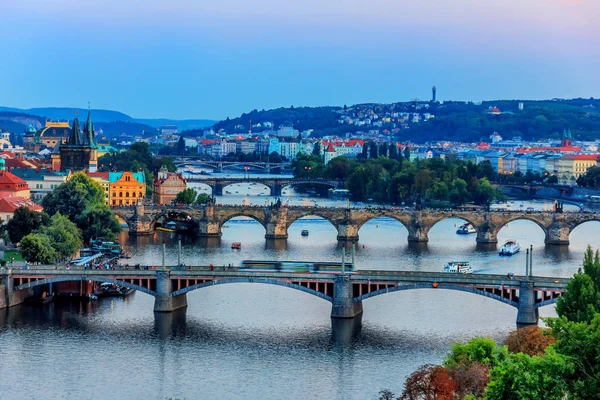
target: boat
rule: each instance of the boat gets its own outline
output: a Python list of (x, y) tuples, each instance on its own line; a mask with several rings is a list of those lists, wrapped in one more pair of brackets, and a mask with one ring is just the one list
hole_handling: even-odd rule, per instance
[(456, 232), (458, 234), (468, 234), (477, 233), (477, 231), (473, 225), (469, 223), (466, 223), (459, 227)]
[(164, 226), (158, 227), (157, 226), (156, 230), (161, 231), (174, 233), (177, 232), (177, 225), (175, 222), (171, 221), (164, 224)]
[(519, 252), (520, 250), (520, 244), (514, 240), (509, 240), (505, 242), (505, 244), (500, 248), (499, 253), (499, 255), (504, 256), (511, 256)]
[(239, 242), (233, 242), (231, 246), (232, 249), (241, 249), (241, 243)]
[(469, 274), (473, 272), (471, 267), (468, 261), (452, 261), (447, 263), (443, 270), (443, 272), (448, 273), (454, 273)]
[(131, 288), (116, 285), (110, 282), (105, 282), (101, 284), (99, 289), (94, 293), (100, 297), (125, 297), (133, 293), (135, 290)]
[(302, 236), (309, 236), (309, 230), (302, 230), (301, 233)]
[(90, 246), (93, 253), (101, 253), (107, 255), (120, 255), (122, 252), (121, 244), (110, 241), (103, 241), (100, 239), (91, 239), (90, 242)]

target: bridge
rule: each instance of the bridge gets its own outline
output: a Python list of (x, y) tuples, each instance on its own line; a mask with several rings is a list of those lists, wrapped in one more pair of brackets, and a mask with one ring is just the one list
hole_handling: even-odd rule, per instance
[(218, 285), (240, 283), (256, 283), (282, 286), (312, 295), (331, 303), (331, 318), (353, 318), (363, 314), (362, 302), (370, 298), (398, 291), (422, 289), (461, 291), (493, 299), (517, 308), (517, 325), (537, 324), (539, 319), (538, 308), (555, 303), (565, 292), (569, 279), (531, 276), (516, 276), (511, 279), (507, 275), (459, 274), (404, 271), (358, 271), (354, 274), (336, 274), (242, 271), (235, 269), (224, 271), (211, 271), (209, 266), (186, 269), (164, 268), (157, 270), (61, 270), (48, 269), (28, 270), (5, 270), (0, 273), (4, 286), (4, 296), (8, 299), (39, 286), (57, 283), (79, 281), (82, 285), (93, 282), (111, 282), (117, 285), (131, 288), (155, 297), (154, 312), (170, 312), (187, 307), (187, 292)]
[(251, 162), (236, 161), (232, 162), (215, 160), (205, 160), (183, 159), (175, 159), (174, 164), (177, 168), (196, 167), (208, 167), (221, 172), (226, 168), (241, 167), (247, 167), (261, 170), (266, 173), (268, 173), (276, 169), (280, 170), (285, 167), (289, 167), (291, 163), (278, 163), (257, 161)]
[(238, 183), (259, 183), (269, 187), (271, 196), (281, 196), (283, 187), (290, 186), (303, 184), (320, 185), (332, 188), (344, 188), (344, 182), (339, 180), (310, 178), (306, 179), (289, 177), (285, 178), (271, 178), (253, 177), (243, 178), (231, 177), (229, 178), (213, 177), (208, 176), (204, 178), (196, 178), (186, 179), (188, 182), (201, 183), (211, 187), (213, 195), (223, 195), (223, 190), (226, 186)]
[(505, 211), (419, 210), (410, 210), (387, 208), (336, 208), (293, 206), (247, 206), (217, 205), (210, 203), (205, 206), (146, 206), (112, 207), (113, 212), (127, 222), (130, 235), (153, 235), (156, 224), (159, 219), (172, 212), (186, 214), (197, 226), (199, 235), (205, 237), (220, 237), (223, 225), (232, 218), (243, 216), (251, 218), (259, 222), (266, 230), (265, 239), (287, 239), (288, 230), (292, 223), (303, 217), (314, 216), (326, 219), (337, 229), (337, 240), (350, 242), (359, 240), (359, 229), (367, 222), (375, 218), (386, 217), (399, 221), (408, 231), (408, 242), (427, 242), (429, 232), (434, 225), (443, 220), (450, 218), (458, 218), (472, 224), (477, 229), (476, 242), (483, 244), (494, 244), (498, 242), (497, 236), (501, 228), (515, 220), (528, 220), (537, 224), (545, 233), (545, 243), (551, 245), (568, 245), (570, 232), (581, 224), (592, 221), (600, 222), (600, 214), (577, 212), (560, 213), (541, 211), (534, 212), (518, 211)]

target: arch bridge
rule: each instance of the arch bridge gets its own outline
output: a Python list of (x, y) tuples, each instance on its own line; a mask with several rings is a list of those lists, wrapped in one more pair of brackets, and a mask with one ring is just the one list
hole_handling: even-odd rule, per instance
[(257, 177), (239, 178), (235, 177), (227, 178), (208, 177), (204, 178), (195, 178), (187, 179), (188, 182), (201, 183), (211, 187), (212, 195), (223, 195), (224, 188), (229, 185), (243, 183), (259, 183), (268, 187), (270, 190), (270, 196), (281, 196), (283, 187), (290, 186), (303, 184), (320, 185), (332, 188), (343, 188), (344, 182), (339, 180), (335, 180), (311, 178), (306, 179), (300, 178), (271, 178)]
[(332, 304), (331, 318), (353, 318), (363, 313), (362, 301), (373, 297), (398, 291), (422, 289), (460, 291), (489, 298), (517, 308), (517, 325), (538, 324), (538, 309), (556, 302), (565, 292), (569, 279), (548, 277), (518, 276), (511, 279), (504, 275), (475, 274), (470, 275), (406, 271), (358, 271), (352, 274), (334, 274), (243, 271), (236, 269), (225, 271), (212, 271), (207, 265), (185, 269), (166, 268), (159, 270), (61, 270), (48, 269), (28, 270), (5, 270), (0, 276), (5, 284), (5, 296), (9, 298), (16, 293), (28, 290), (38, 286), (70, 281), (89, 282), (110, 282), (135, 289), (155, 297), (154, 312), (170, 312), (187, 306), (186, 294), (192, 291), (217, 285), (239, 283), (258, 283), (282, 286), (316, 296)]
[(233, 161), (233, 162), (214, 160), (204, 160), (182, 159), (176, 159), (174, 163), (175, 167), (179, 168), (194, 167), (202, 167), (202, 166), (211, 168), (220, 172), (227, 168), (244, 167), (248, 167), (258, 169), (268, 173), (272, 170), (277, 169), (281, 169), (290, 165), (290, 163), (277, 163), (257, 161), (250, 162), (246, 161)]
[(454, 210), (449, 211), (431, 210), (407, 210), (387, 208), (336, 208), (293, 206), (245, 206), (217, 205), (210, 203), (205, 206), (158, 206), (114, 207), (112, 211), (128, 223), (130, 234), (153, 234), (155, 224), (159, 218), (169, 212), (185, 213), (198, 224), (198, 235), (208, 237), (221, 237), (221, 227), (229, 220), (239, 216), (251, 217), (265, 227), (267, 239), (284, 239), (288, 237), (288, 230), (292, 223), (303, 217), (316, 216), (327, 220), (337, 229), (337, 239), (341, 241), (358, 241), (360, 228), (370, 220), (381, 217), (388, 217), (398, 221), (408, 229), (408, 242), (427, 242), (429, 232), (434, 225), (443, 220), (450, 218), (462, 219), (473, 225), (477, 231), (477, 243), (493, 244), (498, 242), (497, 236), (502, 227), (513, 221), (520, 220), (528, 220), (537, 224), (544, 232), (546, 244), (557, 245), (568, 245), (570, 232), (581, 224), (590, 221), (600, 222), (600, 214), (577, 212), (560, 213), (541, 211), (536, 212), (516, 211), (491, 211), (487, 212)]

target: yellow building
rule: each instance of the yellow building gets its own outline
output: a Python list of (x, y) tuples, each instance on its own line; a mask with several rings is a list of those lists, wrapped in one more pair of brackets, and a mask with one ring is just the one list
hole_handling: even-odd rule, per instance
[(105, 201), (107, 205), (110, 205), (110, 193), (109, 176), (109, 172), (90, 172), (92, 173), (88, 173), (88, 177), (97, 182), (101, 185), (104, 191), (105, 197)]
[(135, 205), (140, 201), (144, 201), (146, 190), (145, 176), (143, 172), (138, 172), (134, 173), (127, 171), (125, 172), (109, 172), (108, 176), (109, 186), (109, 190), (110, 206), (118, 206)]

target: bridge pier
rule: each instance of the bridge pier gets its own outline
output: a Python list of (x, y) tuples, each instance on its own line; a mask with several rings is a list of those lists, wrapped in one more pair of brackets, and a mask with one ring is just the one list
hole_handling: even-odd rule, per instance
[(186, 294), (175, 296), (172, 295), (172, 285), (169, 271), (157, 271), (156, 290), (156, 294), (154, 308), (154, 312), (170, 312), (187, 307), (187, 301)]
[(359, 238), (358, 232), (359, 226), (353, 223), (343, 222), (336, 227), (338, 231), (337, 240), (341, 242), (358, 242)]
[(353, 301), (353, 286), (349, 275), (339, 275), (335, 277), (334, 284), (334, 291), (331, 318), (355, 318), (363, 313), (362, 301)]
[(202, 218), (198, 223), (198, 237), (216, 237), (220, 238), (222, 234), (220, 221), (215, 217), (215, 206), (214, 202), (210, 201), (206, 205), (204, 209), (204, 214)]
[(484, 223), (477, 227), (477, 235), (476, 242), (479, 244), (498, 244), (497, 234), (497, 230), (492, 227), (488, 222), (484, 222)]
[(284, 207), (270, 207), (265, 210), (266, 223), (265, 226), (266, 231), (265, 238), (268, 239), (288, 239), (288, 209)]
[(271, 196), (281, 196), (283, 186), (280, 184), (274, 184), (271, 188)]
[(145, 207), (142, 203), (138, 203), (134, 209), (134, 214), (132, 218), (126, 221), (128, 226), (129, 234), (132, 235), (142, 236), (147, 235), (154, 235), (154, 219), (149, 215), (145, 215)]
[(223, 185), (219, 183), (217, 183), (213, 186), (212, 187), (212, 195), (215, 196), (222, 196), (223, 194)]
[(554, 245), (570, 245), (569, 236), (571, 231), (570, 226), (563, 222), (556, 222), (549, 226), (547, 231), (545, 240), (545, 244)]
[(408, 230), (409, 230), (408, 241), (411, 242), (428, 242), (428, 231), (429, 230), (424, 227), (417, 224), (417, 225), (410, 226)]
[(7, 269), (0, 274), (0, 309), (11, 307), (16, 305), (21, 304), (28, 298), (33, 296), (33, 289), (27, 289), (16, 291), (14, 289), (14, 280), (9, 274)]
[(517, 326), (522, 327), (530, 325), (537, 325), (539, 320), (539, 312), (535, 305), (535, 292), (533, 289), (535, 283), (528, 281), (523, 281), (520, 283), (519, 294), (519, 298), (517, 320)]

